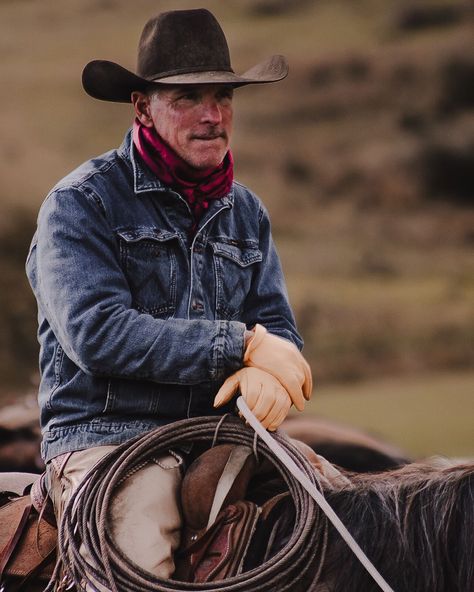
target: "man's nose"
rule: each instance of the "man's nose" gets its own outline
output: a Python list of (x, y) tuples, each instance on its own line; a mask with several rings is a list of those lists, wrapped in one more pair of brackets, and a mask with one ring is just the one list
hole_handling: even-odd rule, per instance
[(222, 121), (222, 112), (221, 107), (218, 101), (213, 99), (210, 99), (203, 102), (202, 107), (202, 120), (207, 123), (218, 124)]

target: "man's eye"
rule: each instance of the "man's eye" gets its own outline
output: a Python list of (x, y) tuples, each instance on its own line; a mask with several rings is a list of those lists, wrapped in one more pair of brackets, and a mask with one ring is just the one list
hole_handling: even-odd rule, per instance
[(232, 99), (233, 95), (233, 90), (231, 89), (225, 89), (221, 91), (220, 90), (219, 96), (218, 94), (219, 99)]
[(179, 96), (179, 99), (183, 100), (194, 101), (197, 99), (197, 93), (191, 92), (187, 93), (186, 93)]

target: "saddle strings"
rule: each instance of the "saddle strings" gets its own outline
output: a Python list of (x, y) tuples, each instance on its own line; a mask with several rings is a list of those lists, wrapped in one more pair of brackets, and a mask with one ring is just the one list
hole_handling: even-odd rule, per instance
[[(118, 447), (93, 467), (70, 500), (65, 509), (59, 532), (59, 550), (64, 568), (73, 584), (82, 590), (89, 583), (93, 589), (103, 586), (112, 592), (185, 592), (189, 591), (210, 592), (306, 592), (314, 589), (320, 578), (324, 562), (328, 532), (328, 520), (303, 487), (261, 439), (255, 440), (255, 432), (236, 417), (226, 417), (225, 422), (215, 417), (201, 417), (176, 422), (147, 433)], [(164, 580), (138, 568), (114, 544), (108, 524), (108, 514), (114, 492), (124, 475), (136, 466), (159, 453), (186, 442), (212, 442), (218, 431), (220, 443), (235, 443), (257, 449), (260, 456), (273, 464), (285, 482), (291, 495), (295, 511), (295, 523), (291, 535), (283, 548), (257, 568), (220, 581), (197, 584), (173, 580)], [(306, 458), (289, 440), (284, 434), (276, 433), (274, 437), (315, 488), (321, 489), (316, 472)]]

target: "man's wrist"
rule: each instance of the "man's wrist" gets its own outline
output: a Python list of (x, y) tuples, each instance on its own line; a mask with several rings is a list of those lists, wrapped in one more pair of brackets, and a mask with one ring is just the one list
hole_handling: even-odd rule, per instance
[(251, 328), (253, 329), (246, 329), (244, 333), (244, 350), (246, 350), (248, 345), (251, 340), (255, 335), (255, 328)]

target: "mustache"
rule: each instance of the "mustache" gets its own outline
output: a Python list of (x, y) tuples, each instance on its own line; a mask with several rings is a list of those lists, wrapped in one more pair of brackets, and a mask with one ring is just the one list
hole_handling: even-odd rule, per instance
[(226, 131), (222, 129), (211, 129), (198, 133), (194, 133), (191, 135), (191, 139), (210, 140), (218, 138), (222, 138), (227, 140), (228, 138)]

